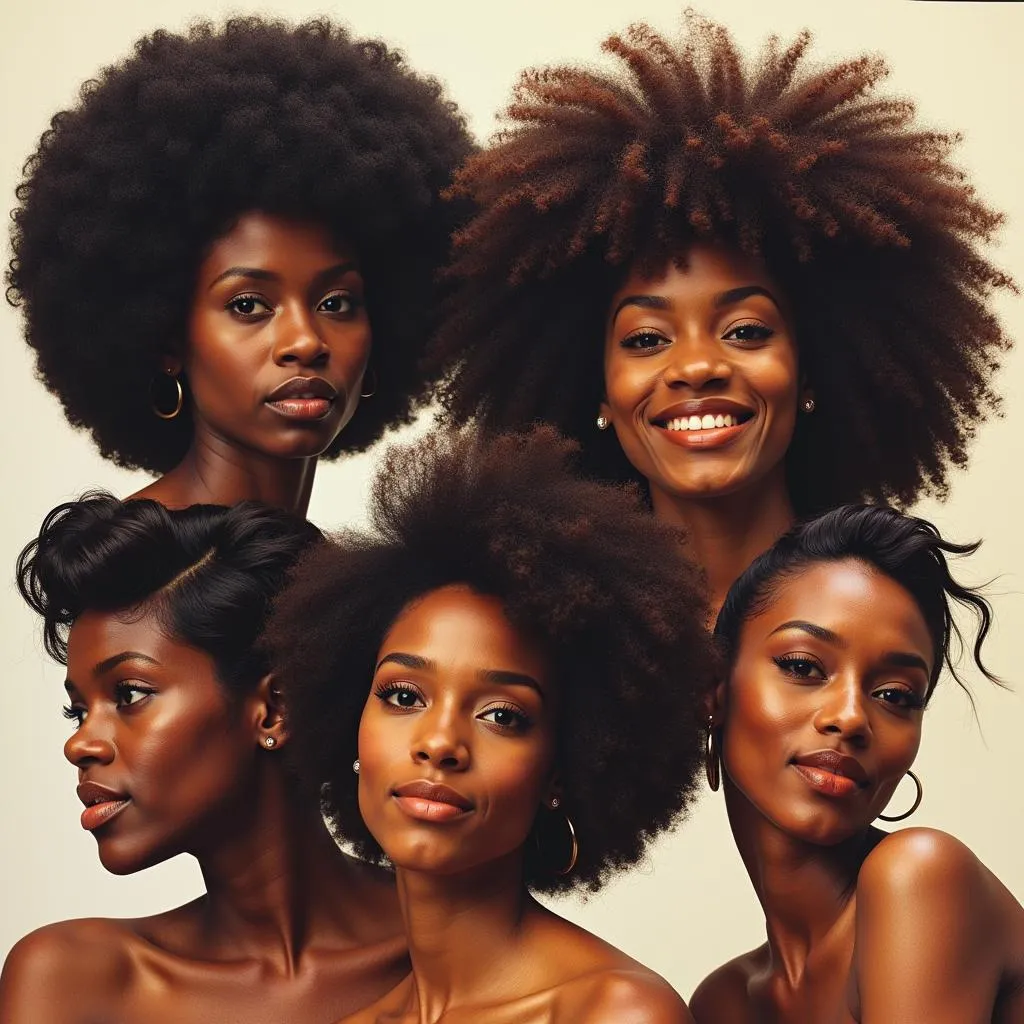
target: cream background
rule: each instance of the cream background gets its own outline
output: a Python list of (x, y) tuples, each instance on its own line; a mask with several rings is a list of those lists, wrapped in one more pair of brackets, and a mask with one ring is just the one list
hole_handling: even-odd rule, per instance
[[(174, 906), (197, 894), (202, 883), (193, 861), (181, 858), (131, 878), (114, 878), (100, 868), (91, 837), (79, 828), (73, 770), (60, 755), (68, 724), (60, 717), (62, 670), (43, 655), (36, 622), (17, 596), (11, 581), (15, 556), (53, 505), (98, 485), (126, 495), (144, 480), (100, 462), (85, 436), (69, 431), (54, 400), (34, 380), (15, 312), (0, 307), (0, 432), (0, 478), (7, 484), (0, 510), (0, 644), (5, 664), (0, 722), (0, 956), (25, 932), (53, 920), (87, 915), (136, 916)], [(386, 0), (360, 5), (343, 0), (327, 6), (284, 0), (259, 8), (243, 8), (217, 0), (93, 0), (32, 0), (4, 5), (0, 20), (0, 198), (9, 207), (20, 167), (52, 113), (74, 100), (79, 82), (127, 51), (136, 37), (157, 27), (181, 28), (192, 16), (254, 9), (296, 18), (326, 12), (364, 35), (378, 35), (404, 48), (412, 64), (445, 80), (480, 138), (487, 137), (519, 69), (540, 62), (597, 58), (599, 40), (637, 17), (673, 31), (683, 6), (675, 0), (516, 0), (508, 5), (458, 0)], [(748, 48), (773, 29), (788, 37), (806, 25), (816, 32), (815, 54), (822, 58), (878, 49), (893, 65), (892, 87), (916, 98), (927, 121), (965, 132), (960, 157), (983, 195), (1011, 216), (997, 258), (1024, 282), (1024, 145), (1020, 142), (1024, 4), (868, 0), (841, 4), (794, 0), (718, 0), (707, 6)], [(706, 971), (763, 938), (763, 920), (730, 839), (721, 802), (709, 795), (688, 824), (656, 848), (647, 864), (584, 905), (562, 901), (561, 910), (666, 975), (687, 997)], [(976, 679), (980, 727), (957, 688), (944, 684), (927, 715), (924, 744), (916, 767), (925, 785), (925, 802), (912, 822), (948, 829), (968, 842), (1018, 896), (1024, 898), (1024, 866), (1020, 755), (1024, 713), (1021, 695), (1000, 693)], [(1024, 350), (1009, 359), (1001, 380), (1007, 417), (980, 430), (969, 473), (957, 475), (949, 502), (921, 508), (952, 538), (985, 537), (985, 546), (966, 572), (974, 580), (996, 576), (998, 626), (990, 650), (992, 664), (1012, 682), (1023, 683), (1016, 664), (1024, 552), (1015, 503), (1023, 499), (1020, 438), (1024, 423)], [(324, 527), (360, 519), (373, 453), (321, 469), (309, 514)], [(1024, 302), (1007, 298), (998, 308), (1018, 337), (1024, 324)], [(909, 786), (894, 799), (902, 810), (911, 798)]]

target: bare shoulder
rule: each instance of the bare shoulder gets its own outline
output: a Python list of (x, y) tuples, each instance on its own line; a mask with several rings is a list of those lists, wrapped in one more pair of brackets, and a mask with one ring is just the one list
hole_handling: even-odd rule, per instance
[(653, 972), (638, 965), (634, 968), (619, 968), (603, 970), (576, 980), (566, 985), (562, 1000), (564, 1012), (558, 1016), (571, 1021), (584, 1021), (588, 1024), (692, 1024), (693, 1019), (682, 999), (665, 980)]
[(736, 957), (716, 969), (700, 983), (690, 999), (690, 1010), (697, 1024), (728, 1021), (733, 1022), (746, 1020), (752, 1017), (748, 993), (751, 980), (755, 974), (765, 969), (767, 947), (763, 945), (757, 949)]
[(81, 1015), (94, 1013), (126, 988), (133, 970), (132, 945), (139, 939), (125, 923), (102, 919), (82, 919), (57, 923), (36, 930), (19, 941), (7, 956), (0, 979), (0, 1022), (30, 1020), (35, 1022), (76, 1020)]

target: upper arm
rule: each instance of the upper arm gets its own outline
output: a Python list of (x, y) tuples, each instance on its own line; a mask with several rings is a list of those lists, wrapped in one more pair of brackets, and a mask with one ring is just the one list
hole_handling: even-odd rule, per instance
[(613, 971), (604, 975), (598, 983), (591, 987), (581, 1006), (571, 1015), (571, 1019), (584, 1021), (588, 1024), (693, 1024), (693, 1019), (682, 999), (669, 984), (655, 974), (626, 971)]
[(909, 829), (886, 838), (867, 858), (858, 877), (854, 965), (857, 994), (862, 1024), (967, 1024), (990, 1021), (1001, 972), (998, 917), (987, 885), (985, 869), (965, 846), (946, 834), (928, 829)]
[(112, 981), (111, 972), (117, 957), (113, 956), (109, 942), (97, 941), (86, 922), (66, 922), (39, 929), (20, 940), (9, 952), (0, 975), (0, 1024), (72, 1024), (90, 1014), (94, 1015), (103, 1009), (103, 992), (108, 991)]
[(689, 1008), (696, 1024), (718, 1024), (746, 1020), (750, 1015), (746, 989), (746, 976), (737, 966), (735, 962), (730, 962), (717, 969), (700, 983), (689, 1000)]

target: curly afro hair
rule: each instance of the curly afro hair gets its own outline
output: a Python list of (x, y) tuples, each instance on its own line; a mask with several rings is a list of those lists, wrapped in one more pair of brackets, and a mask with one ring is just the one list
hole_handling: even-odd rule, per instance
[(84, 84), (77, 107), (57, 114), (26, 165), (13, 218), (13, 255), (7, 276), (9, 302), (24, 307), (28, 343), (36, 350), (38, 376), (61, 401), (70, 423), (90, 429), (102, 455), (122, 465), (163, 473), (181, 461), (193, 437), (189, 416), (161, 421), (152, 412), (150, 391), (161, 353), (181, 347), (196, 274), (206, 249), (243, 214), (253, 210), (323, 226), (356, 246), (364, 273), (379, 387), (372, 402), (364, 404), (326, 455), (365, 449), (390, 426), (408, 421), (427, 387), (420, 361), (437, 302), (437, 269), (445, 261), (459, 206), (439, 198), (472, 146), (463, 118), (435, 80), (412, 73), (401, 56), (379, 41), (357, 41), (323, 19), (292, 26), (277, 20), (245, 18), (227, 21), (222, 29), (203, 22), (182, 35), (159, 30), (137, 42), (132, 56)]
[(322, 537), (316, 527), (301, 518), (256, 502), (241, 502), (230, 508), (205, 504), (172, 511), (152, 500), (123, 501), (100, 491), (55, 507), (43, 520), (38, 536), (24, 548), (17, 562), (17, 583), (23, 599), (42, 617), (45, 649), (56, 660), (66, 665), (68, 636), (77, 618), (86, 611), (114, 612), (145, 609), (154, 612), (170, 636), (211, 655), (227, 695), (238, 698), (249, 692), (268, 671), (267, 655), (257, 642), (273, 601), (298, 557)]
[(989, 382), (1010, 342), (988, 306), (994, 289), (1016, 289), (980, 252), (1003, 219), (980, 201), (948, 156), (960, 137), (921, 128), (909, 101), (875, 95), (888, 67), (879, 57), (864, 56), (820, 68), (807, 64), (807, 32), (783, 49), (773, 36), (757, 62), (746, 61), (724, 28), (689, 13), (687, 34), (675, 45), (642, 23), (603, 44), (620, 66), (609, 72), (569, 67), (524, 72), (493, 147), (468, 159), (452, 190), (475, 200), (477, 213), (454, 237), (454, 296), (429, 357), (448, 377), (439, 392), (449, 418), (458, 424), (475, 417), (487, 431), (511, 430), (541, 419), (584, 442), (583, 469), (606, 480), (640, 479), (610, 434), (595, 436), (594, 419), (603, 393), (602, 346), (609, 299), (631, 268), (655, 274), (701, 240), (723, 244), (762, 259), (792, 304), (802, 365), (818, 401), (814, 417), (802, 417), (787, 457), (792, 501), (800, 516), (858, 499), (910, 502), (924, 492), (945, 495), (949, 466), (963, 466), (976, 425), (999, 406)]
[(325, 783), (327, 816), (364, 857), (379, 862), (383, 853), (361, 820), (351, 759), (380, 644), (397, 615), (417, 597), (455, 583), (499, 599), (512, 625), (544, 643), (560, 693), (556, 759), (564, 790), (563, 805), (574, 824), (579, 844), (579, 859), (571, 876), (558, 876), (528, 841), (525, 850), (525, 881), (534, 890), (598, 889), (610, 872), (637, 862), (651, 838), (666, 828), (692, 802), (702, 761), (703, 696), (714, 683), (718, 663), (705, 623), (706, 609), (700, 572), (684, 558), (678, 534), (643, 511), (636, 490), (590, 482), (568, 471), (576, 446), (545, 426), (529, 434), (500, 435), (484, 443), (467, 433), (434, 438), (408, 450), (390, 449), (373, 489), (371, 534), (346, 532), (305, 556), (276, 604), (266, 634), (296, 742), (288, 745), (300, 774), (313, 786)]

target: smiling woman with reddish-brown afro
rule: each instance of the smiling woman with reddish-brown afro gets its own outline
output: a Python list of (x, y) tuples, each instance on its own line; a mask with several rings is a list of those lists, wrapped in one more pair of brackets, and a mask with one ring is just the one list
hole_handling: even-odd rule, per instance
[[(562, 66), (523, 73), (499, 136), (460, 170), (453, 192), (473, 198), (477, 213), (457, 236), (450, 274), (457, 289), (432, 354), (450, 374), (440, 393), (451, 421), (477, 420), (487, 430), (518, 429), (536, 419), (551, 422), (581, 442), (584, 467), (605, 480), (646, 480), (658, 515), (660, 490), (670, 499), (721, 498), (726, 490), (719, 479), (698, 493), (646, 464), (644, 446), (630, 437), (644, 409), (616, 407), (620, 351), (612, 303), (669, 273), (684, 281), (710, 250), (740, 276), (773, 292), (774, 339), (707, 334), (705, 377), (681, 342), (706, 322), (662, 324), (641, 355), (652, 380), (674, 358), (677, 374), (662, 392), (691, 398), (728, 394), (750, 352), (793, 345), (792, 366), (776, 412), (784, 420), (772, 456), (782, 494), (778, 521), (720, 588), (718, 597), (752, 557), (799, 518), (844, 502), (869, 499), (909, 502), (928, 492), (946, 494), (951, 467), (964, 465), (974, 431), (1000, 404), (990, 381), (1009, 342), (991, 308), (992, 293), (1014, 287), (983, 252), (1003, 218), (980, 200), (950, 155), (960, 136), (923, 127), (910, 101), (878, 92), (888, 70), (883, 59), (870, 55), (816, 66), (809, 61), (807, 32), (786, 46), (773, 37), (756, 61), (742, 54), (724, 28), (691, 14), (679, 43), (640, 23), (604, 43), (612, 68)], [(716, 457), (691, 447), (665, 448), (664, 463), (708, 463)], [(696, 529), (692, 504), (668, 517)], [(751, 490), (743, 499), (755, 507), (761, 498)]]

